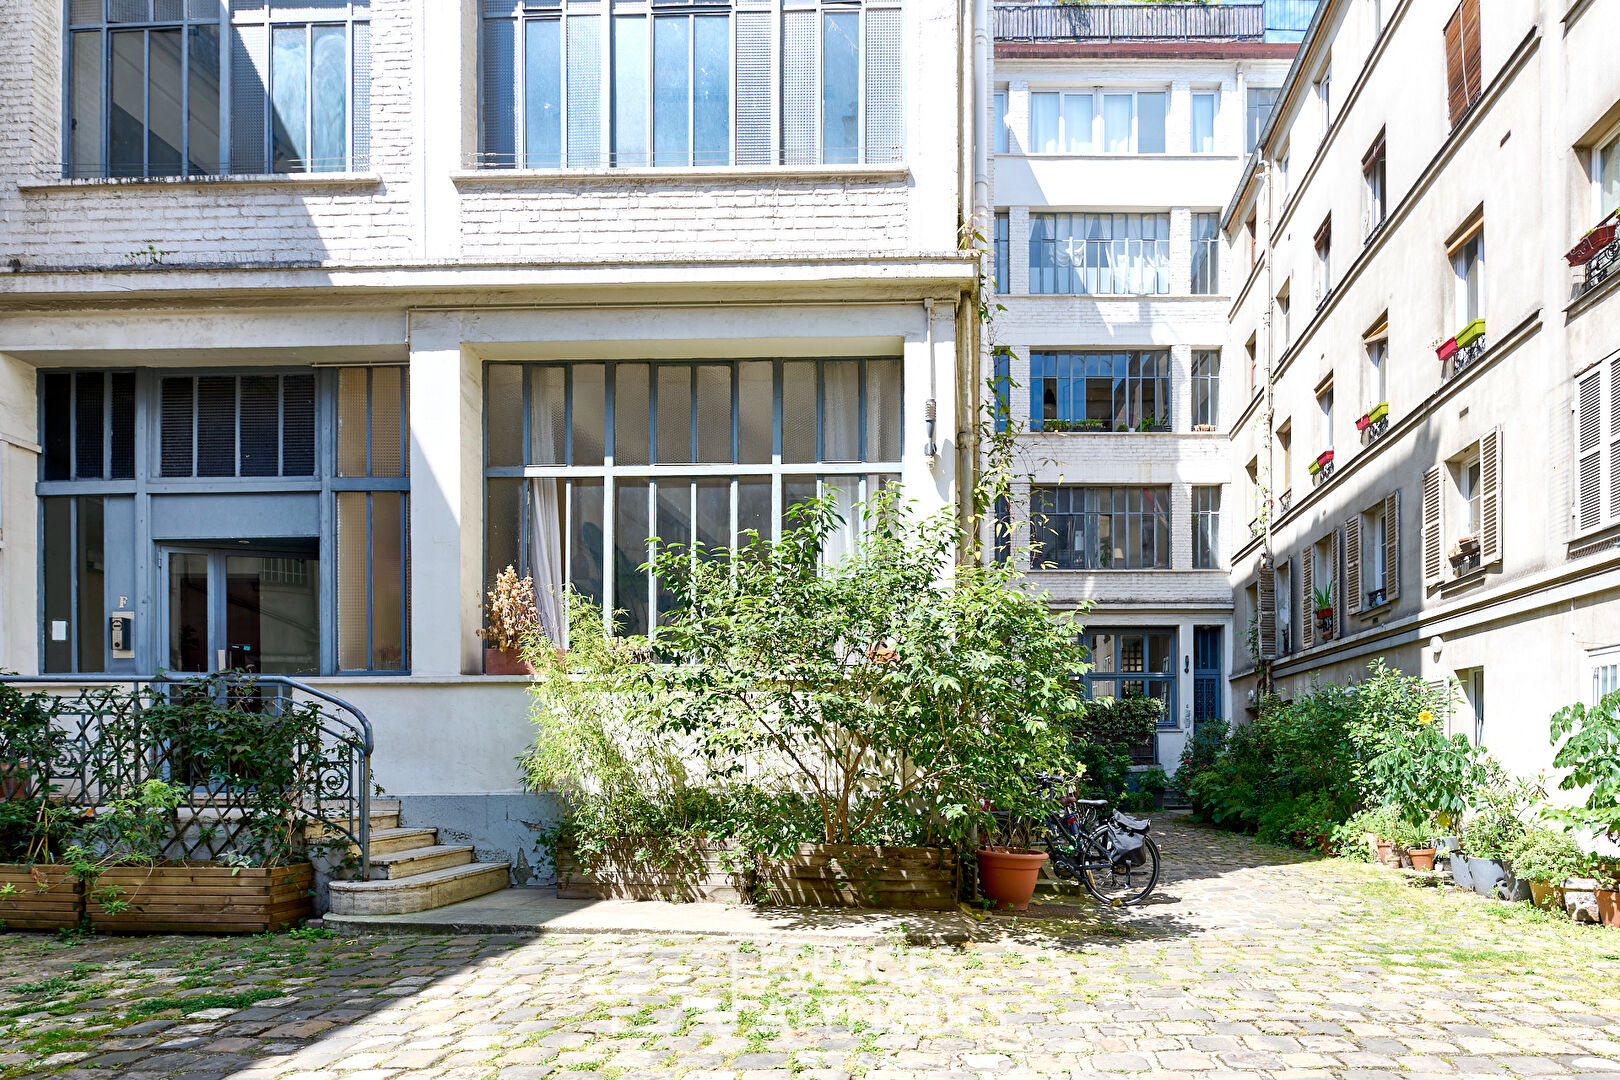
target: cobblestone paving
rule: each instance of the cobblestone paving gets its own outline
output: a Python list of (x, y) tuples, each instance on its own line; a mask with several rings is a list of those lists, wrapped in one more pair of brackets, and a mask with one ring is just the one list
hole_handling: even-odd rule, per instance
[(28, 1076), (273, 1080), (610, 1076), (745, 1080), (846, 1077), (1163, 1077), (1201, 1080), (1501, 1076), (1620, 1080), (1620, 932), (1572, 925), (1458, 892), (1408, 887), (1386, 870), (1303, 857), (1161, 816), (1157, 825), (1168, 871), (1156, 904), (1123, 915), (1078, 902), (1044, 903), (1024, 919), (990, 917), (968, 947), (758, 945), (710, 938), (324, 938), (290, 935), (240, 940), (171, 937), (60, 942), (36, 935), (0, 935), (0, 1079)]

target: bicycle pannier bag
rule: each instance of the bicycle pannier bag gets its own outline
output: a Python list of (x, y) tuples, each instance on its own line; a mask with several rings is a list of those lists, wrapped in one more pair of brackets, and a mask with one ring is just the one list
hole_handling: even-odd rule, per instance
[(1146, 861), (1144, 839), (1151, 827), (1151, 821), (1127, 816), (1116, 810), (1108, 824), (1108, 834), (1109, 854), (1116, 865), (1123, 863), (1133, 867), (1142, 866)]

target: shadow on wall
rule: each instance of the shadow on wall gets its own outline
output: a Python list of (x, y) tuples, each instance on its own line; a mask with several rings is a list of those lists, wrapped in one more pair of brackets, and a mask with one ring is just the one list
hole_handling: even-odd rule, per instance
[(438, 845), (473, 845), (475, 862), (508, 862), (512, 867), (511, 882), (515, 885), (555, 885), (556, 873), (549, 860), (538, 853), (536, 845), (539, 831), (554, 824), (561, 814), (555, 798), (549, 794), (520, 792), (487, 794), (425, 794), (396, 796), (400, 804), (400, 825), (411, 828), (438, 828)]

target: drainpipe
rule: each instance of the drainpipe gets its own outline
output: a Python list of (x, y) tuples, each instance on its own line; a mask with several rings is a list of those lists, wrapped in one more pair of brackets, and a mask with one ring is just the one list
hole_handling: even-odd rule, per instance
[[(971, 100), (973, 104), (972, 122), (967, 129), (971, 133), (973, 156), (972, 195), (973, 220), (975, 227), (982, 226), (993, 235), (993, 217), (989, 175), (992, 132), (988, 130), (992, 83), (992, 33), (990, 0), (971, 0), (973, 77)], [(976, 304), (970, 311), (974, 352), (977, 361), (966, 392), (958, 397), (970, 403), (958, 426), (965, 434), (959, 440), (962, 445), (973, 444), (973, 453), (958, 458), (972, 470), (972, 475), (958, 478), (963, 500), (968, 503), (968, 514), (972, 512), (971, 495), (981, 457), (977, 443), (977, 410), (985, 374), (991, 370), (989, 327), (979, 321)], [(984, 535), (986, 527), (993, 529), (993, 524), (980, 522), (981, 540), (993, 537)], [(983, 279), (982, 264), (977, 268), (981, 284)]]
[[(1274, 414), (1274, 375), (1275, 363), (1274, 321), (1275, 294), (1274, 289), (1274, 180), (1273, 171), (1262, 150), (1259, 167), (1264, 183), (1266, 204), (1264, 257), (1266, 261), (1264, 402), (1263, 429), (1265, 448), (1267, 505), (1265, 511), (1262, 572), (1274, 572), (1273, 527), (1275, 496), (1275, 477), (1273, 455), (1275, 441), (1273, 428)], [(1272, 682), (1269, 666), (1261, 681), (1262, 689), (1268, 689)], [(1281, 602), (1274, 591), (1274, 607)], [(1279, 617), (1274, 609), (1274, 626)]]

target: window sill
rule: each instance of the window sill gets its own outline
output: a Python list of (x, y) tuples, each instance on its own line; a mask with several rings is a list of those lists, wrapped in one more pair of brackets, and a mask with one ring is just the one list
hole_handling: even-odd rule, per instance
[(1620, 544), (1620, 523), (1616, 523), (1585, 531), (1567, 540), (1567, 558), (1580, 558), (1597, 552), (1611, 550)]
[(1243, 161), (1248, 156), (1228, 153), (1188, 151), (1151, 153), (1131, 152), (1107, 153), (1085, 152), (1043, 152), (1019, 153), (997, 152), (995, 156), (1033, 160), (1077, 160), (1096, 161), (1142, 159), (1156, 161), (1175, 160), (1196, 161), (1200, 160), (1223, 161)]
[(538, 181), (562, 181), (609, 184), (617, 181), (654, 179), (692, 182), (746, 179), (808, 179), (899, 180), (910, 176), (909, 167), (903, 163), (872, 165), (818, 165), (589, 168), (525, 169), (487, 167), (452, 171), (449, 178), (457, 185), (531, 184)]
[(1363, 620), (1383, 616), (1393, 609), (1394, 600), (1386, 600), (1374, 607), (1364, 607), (1355, 614)]
[(1050, 293), (1027, 292), (1023, 293), (997, 294), (1009, 298), (1023, 299), (1028, 298), (1063, 300), (1084, 299), (1098, 301), (1169, 301), (1230, 302), (1231, 298), (1225, 294), (1161, 293), (1140, 294)]
[(236, 174), (201, 176), (62, 178), (18, 182), (18, 191), (47, 193), (91, 189), (135, 187), (201, 187), (226, 185), (314, 187), (380, 185), (383, 179), (376, 173), (344, 173), (314, 173)]

